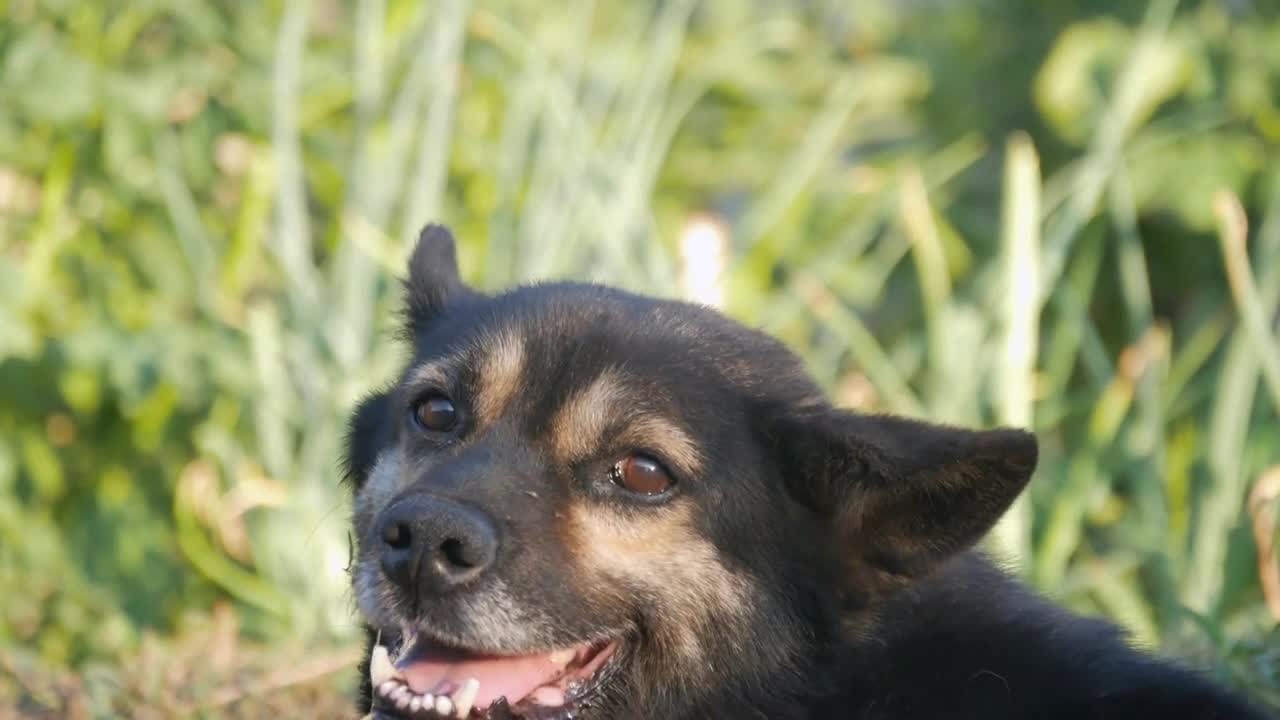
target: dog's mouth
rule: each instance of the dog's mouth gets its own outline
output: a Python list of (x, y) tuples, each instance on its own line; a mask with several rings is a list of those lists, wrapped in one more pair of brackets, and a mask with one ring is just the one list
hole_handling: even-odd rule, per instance
[(597, 694), (606, 679), (621, 646), (621, 640), (595, 641), (544, 653), (506, 655), (474, 652), (440, 644), (420, 634), (406, 633), (394, 655), (381, 643), (374, 646), (370, 660), (374, 717), (405, 718), (410, 720), (473, 719), (497, 720), (571, 718)]

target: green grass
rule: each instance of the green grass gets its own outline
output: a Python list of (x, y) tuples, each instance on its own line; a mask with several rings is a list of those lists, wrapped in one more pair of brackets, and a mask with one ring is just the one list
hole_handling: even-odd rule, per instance
[[(841, 403), (965, 424), (1030, 426), (1041, 436), (1043, 462), (1031, 489), (991, 538), (1029, 580), (1073, 608), (1116, 618), (1142, 642), (1191, 657), (1280, 707), (1280, 637), (1263, 593), (1263, 573), (1274, 573), (1276, 493), (1252, 491), (1280, 459), (1280, 150), (1280, 19), (1261, 4), (1159, 0), (1118, 10), (1109, 2), (916, 5), (880, 0), (770, 7), (752, 2), (572, 3), (288, 0), (234, 4), (197, 0), (89, 3), (14, 0), (0, 17), (0, 515), (0, 587), (22, 589), (0, 604), (0, 706), (51, 707), (74, 701), (84, 717), (136, 711), (226, 713), (291, 696), (243, 680), (304, 656), (344, 660), (354, 629), (345, 573), (347, 501), (337, 473), (344, 419), (358, 396), (390, 378), (403, 355), (392, 339), (401, 263), (418, 226), (431, 219), (454, 226), (467, 279), (487, 289), (550, 276), (598, 280), (672, 297), (684, 292), (680, 237), (702, 217), (727, 230), (721, 287), (725, 311), (786, 340)], [(341, 707), (342, 672), (322, 664), (280, 682), (318, 707)], [(222, 667), (205, 675), (181, 670), (218, 616), (234, 618)]]

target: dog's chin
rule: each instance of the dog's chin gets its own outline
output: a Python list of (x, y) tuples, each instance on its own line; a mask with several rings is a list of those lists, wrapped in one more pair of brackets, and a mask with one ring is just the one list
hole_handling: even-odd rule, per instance
[(372, 693), (372, 717), (399, 720), (479, 719), (492, 720), (555, 720), (575, 718), (601, 701), (618, 675), (626, 650), (623, 636), (586, 641), (554, 650), (496, 652), (467, 649), (407, 628), (381, 633), (370, 654), (370, 674)]

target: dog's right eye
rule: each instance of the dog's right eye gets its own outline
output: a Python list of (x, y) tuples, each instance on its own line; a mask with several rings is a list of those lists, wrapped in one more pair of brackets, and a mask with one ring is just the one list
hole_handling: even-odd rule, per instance
[(457, 411), (452, 402), (442, 394), (434, 393), (425, 396), (415, 402), (410, 413), (413, 424), (420, 429), (433, 432), (448, 432), (454, 428), (457, 422)]
[(674, 483), (666, 469), (656, 460), (646, 455), (633, 454), (616, 463), (612, 469), (612, 477), (614, 482), (629, 491), (640, 495), (651, 496), (660, 495), (668, 490)]

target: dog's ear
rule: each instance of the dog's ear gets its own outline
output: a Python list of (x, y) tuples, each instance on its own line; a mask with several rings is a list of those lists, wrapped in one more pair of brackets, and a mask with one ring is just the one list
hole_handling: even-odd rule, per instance
[(445, 226), (429, 223), (421, 231), (415, 248), (409, 259), (406, 292), (408, 319), (411, 332), (416, 334), (430, 324), (442, 311), (446, 305), (476, 293), (465, 285), (460, 276), (454, 237)]
[(848, 576), (860, 592), (873, 595), (908, 583), (952, 555), (975, 544), (992, 527), (1028, 483), (1037, 463), (1037, 442), (1031, 433), (1005, 429), (979, 431), (951, 428), (897, 417), (860, 415), (824, 406), (784, 418), (775, 433), (792, 494), (803, 504), (829, 518), (838, 557), (849, 558)]

